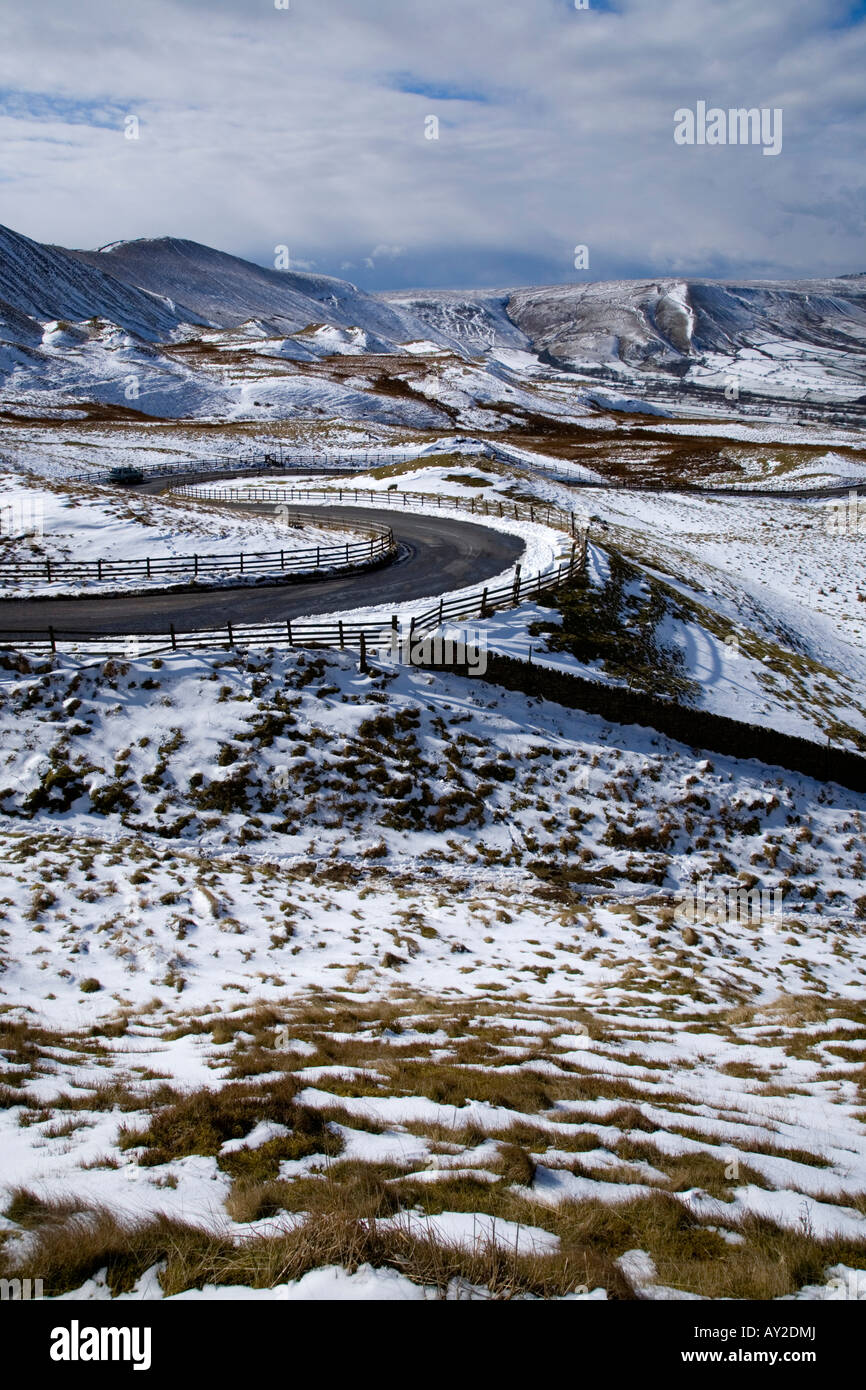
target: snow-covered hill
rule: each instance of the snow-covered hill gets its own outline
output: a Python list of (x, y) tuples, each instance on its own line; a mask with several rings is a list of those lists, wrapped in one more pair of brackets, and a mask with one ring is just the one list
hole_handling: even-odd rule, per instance
[(196, 314), (162, 296), (120, 281), (108, 273), (108, 265), (103, 269), (91, 267), (61, 248), (41, 244), (0, 225), (0, 318), (4, 325), (4, 335), (14, 334), (12, 341), (19, 342), (34, 334), (41, 337), (33, 320), (42, 323), (54, 320), (84, 321), (96, 317), (106, 319), (141, 338), (154, 341), (167, 339), (183, 322), (201, 322)]
[(414, 336), (415, 330), (399, 312), (346, 281), (331, 277), (287, 270), (269, 269), (192, 241), (167, 237), (120, 242), (99, 251), (74, 251), (69, 253), (82, 264), (106, 271), (131, 286), (141, 286), (153, 293), (181, 300), (216, 325), (233, 328), (257, 318), (284, 332), (294, 332), (322, 322), (339, 327), (357, 327), (398, 343)]
[(866, 274), (827, 280), (784, 282), (718, 282), (706, 280), (627, 281), (516, 290), (507, 301), (508, 315), (530, 339), (533, 350), (561, 363), (585, 368), (608, 367), (633, 380), (636, 372), (666, 373), (690, 385), (758, 391), (762, 394), (798, 397), (821, 392), (831, 399), (855, 400), (863, 395), (866, 382)]
[(615, 281), (479, 292), (425, 291), (388, 296), (389, 300), (423, 321), (430, 338), (445, 338), (458, 349), (527, 349), (549, 364), (596, 375), (615, 376), (651, 397), (701, 388), (736, 398), (749, 392), (765, 397), (863, 404), (866, 389), (866, 274), (829, 279), (782, 282), (728, 282), (694, 279)]

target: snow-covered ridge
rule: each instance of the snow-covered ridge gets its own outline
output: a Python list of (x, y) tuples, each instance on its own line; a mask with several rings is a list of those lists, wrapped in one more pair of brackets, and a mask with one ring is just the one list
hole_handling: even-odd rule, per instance
[(22, 315), (42, 323), (54, 320), (82, 321), (93, 318), (104, 318), (146, 340), (164, 340), (184, 322), (202, 322), (194, 312), (170, 307), (163, 296), (122, 282), (110, 275), (107, 266), (96, 268), (77, 260), (73, 254), (58, 247), (43, 245), (4, 227), (0, 227), (0, 301), (4, 316), (11, 315), (7, 328), (19, 326), (13, 316)]
[[(506, 423), (505, 408), (555, 415), (601, 410), (736, 411), (736, 403), (772, 401), (789, 415), (809, 406), (842, 410), (845, 422), (859, 419), (866, 404), (866, 275), (795, 281), (718, 281), (678, 277), (476, 291), (428, 290), (372, 294), (336, 277), (262, 266), (191, 241), (171, 237), (115, 242), (95, 252), (47, 246), (0, 227), (0, 371), (13, 402), (27, 391), (125, 405), (148, 415), (251, 418), (264, 409), (279, 418), (301, 414), (346, 415), (421, 429), (446, 425), (446, 411), (463, 428), (489, 428), (491, 419)], [(329, 381), (310, 369), (345, 356), (359, 358), (358, 377)], [(411, 361), (424, 359), (425, 371), (412, 371)], [(599, 396), (600, 379), (614, 388)]]
[(384, 303), (343, 279), (286, 269), (267, 268), (192, 241), (167, 237), (115, 243), (98, 251), (77, 250), (68, 253), (82, 264), (108, 271), (120, 281), (190, 305), (195, 312), (215, 325), (234, 329), (250, 319), (261, 319), (273, 328), (292, 333), (318, 323), (344, 328), (357, 327), (395, 343), (418, 335), (418, 326)]
[(547, 360), (592, 372), (604, 371), (653, 391), (652, 374), (681, 396), (691, 388), (722, 392), (731, 403), (746, 394), (800, 400), (862, 404), (866, 382), (866, 277), (856, 276), (825, 280), (779, 282), (633, 281), (519, 290), (508, 301), (508, 313)]
[(822, 390), (826, 397), (857, 401), (866, 394), (866, 275), (854, 275), (816, 280), (778, 281), (723, 281), (675, 278), (529, 287), (491, 292), (418, 291), (388, 298), (424, 321), (431, 337), (439, 333), (474, 350), (528, 348), (547, 362), (652, 387), (652, 373), (670, 390), (696, 386), (727, 393), (730, 401), (748, 390), (764, 395), (803, 398)]

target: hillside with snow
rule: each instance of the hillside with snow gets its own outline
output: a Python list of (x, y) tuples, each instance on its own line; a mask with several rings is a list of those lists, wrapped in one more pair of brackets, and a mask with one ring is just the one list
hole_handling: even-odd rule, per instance
[(140, 338), (152, 341), (165, 340), (183, 323), (201, 322), (194, 313), (172, 302), (167, 296), (121, 282), (103, 269), (88, 266), (63, 248), (43, 245), (0, 226), (0, 295), (5, 329), (10, 341), (18, 341), (16, 334), (29, 332), (28, 326), (19, 316), (42, 323), (54, 320), (81, 321), (94, 318), (104, 319)]
[(256, 318), (287, 335), (320, 322), (339, 327), (357, 327), (399, 343), (412, 336), (412, 328), (403, 316), (344, 280), (305, 272), (266, 268), (191, 241), (169, 237), (116, 243), (98, 251), (73, 251), (69, 253), (77, 261), (114, 277), (131, 287), (143, 288), (154, 294), (181, 299), (212, 324), (233, 329)]
[[(5, 1266), (43, 1275), (51, 1294), (81, 1299), (352, 1296), (353, 1280), (375, 1298), (861, 1298), (866, 1239), (863, 1109), (863, 796), (727, 757), (699, 760), (683, 745), (482, 684), (383, 664), (364, 675), (348, 654), (226, 652), (107, 662), (7, 663), (3, 681), (1, 1001), (20, 1013), (0, 1020)], [(760, 921), (727, 906), (756, 883), (780, 885), (779, 910)], [(723, 894), (721, 914), (689, 915), (687, 896), (702, 881)]]
[[(288, 387), (312, 364), (351, 355), (372, 368), (355, 374), (370, 403), (355, 402), (347, 411), (394, 423), (394, 408), (383, 404), (381, 383), (405, 397), (399, 359), (409, 355), (427, 366), (430, 397), (448, 392), (445, 376), (454, 359), (475, 366), (477, 389), (470, 387), (469, 404), (486, 408), (491, 380), (508, 373), (518, 386), (537, 392), (528, 408), (544, 416), (556, 391), (569, 395), (574, 412), (608, 410), (695, 415), (767, 414), (791, 420), (809, 411), (831, 412), (842, 423), (857, 423), (866, 409), (866, 276), (784, 282), (730, 282), (690, 279), (604, 282), (488, 291), (429, 290), (371, 294), (335, 277), (264, 267), (191, 241), (170, 237), (119, 242), (94, 252), (41, 245), (7, 229), (0, 229), (0, 407), (49, 409), (68, 400), (87, 400), (129, 408), (151, 416), (248, 417), (263, 407), (282, 420), (307, 413), (294, 390), (282, 389), (265, 404), (243, 386), (268, 362), (267, 386), (274, 395), (275, 364)], [(317, 413), (334, 414), (334, 400), (327, 397), (311, 405)], [(415, 419), (401, 407), (405, 424), (433, 425), (435, 418)]]
[(811, 400), (863, 406), (866, 369), (866, 274), (824, 280), (785, 282), (732, 282), (689, 279), (602, 282), (472, 293), (428, 291), (387, 296), (407, 311), (423, 318), (430, 336), (442, 334), (477, 351), (497, 347), (524, 347), (549, 365), (620, 381), (648, 399), (671, 400), (690, 389), (730, 400), (750, 393), (768, 400)]

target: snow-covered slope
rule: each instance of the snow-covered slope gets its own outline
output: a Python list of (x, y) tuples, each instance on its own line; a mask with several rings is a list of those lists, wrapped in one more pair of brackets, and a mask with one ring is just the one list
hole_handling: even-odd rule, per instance
[(536, 351), (547, 351), (553, 356), (571, 362), (603, 362), (616, 358), (631, 365), (649, 364), (669, 368), (692, 349), (693, 316), (688, 307), (686, 286), (677, 282), (601, 282), (596, 284), (517, 289), (508, 300), (508, 313), (526, 334)]
[(530, 350), (545, 362), (598, 375), (614, 375), (650, 394), (669, 395), (672, 389), (700, 388), (721, 393), (735, 381), (740, 394), (863, 405), (866, 385), (866, 274), (820, 280), (735, 282), (689, 279), (617, 281), (471, 292), (429, 290), (388, 294), (386, 299), (425, 324), (428, 337), (446, 341), (457, 350)]
[(19, 345), (38, 345), (42, 337), (42, 327), (38, 321), (5, 301), (0, 300), (0, 343), (7, 343)]
[(345, 281), (322, 275), (266, 268), (192, 241), (173, 238), (119, 242), (100, 251), (75, 251), (70, 254), (83, 264), (105, 270), (131, 286), (139, 286), (191, 305), (198, 313), (219, 326), (235, 328), (252, 318), (262, 319), (280, 329), (291, 332), (322, 323), (343, 327), (358, 327), (397, 343), (415, 336), (415, 331), (396, 310)]
[(621, 281), (515, 290), (508, 300), (507, 313), (532, 343), (533, 349), (563, 363), (584, 367), (611, 367), (628, 375), (636, 370), (666, 373), (695, 385), (714, 385), (725, 370), (740, 377), (743, 389), (762, 389), (768, 394), (804, 395), (817, 388), (852, 401), (863, 395), (866, 382), (866, 274), (824, 280), (783, 282), (726, 282), (702, 280)]
[(396, 343), (423, 336), (423, 328), (348, 283), (327, 277), (271, 271), (197, 244), (173, 240), (120, 243), (102, 252), (72, 252), (40, 244), (0, 227), (0, 379), (3, 383), (3, 403), (40, 411), (81, 400), (131, 408), (149, 416), (248, 418), (265, 409), (280, 415), (330, 414), (424, 427), (447, 424), (446, 416), (416, 400), (395, 399), (284, 373), (278, 381), (257, 370), (258, 354), (249, 373), (242, 364), (234, 375), (217, 368), (213, 357), (185, 360), (172, 351), (179, 340), (204, 336), (213, 354), (221, 347), (258, 348), (263, 334), (270, 336), (270, 352), (289, 360), (312, 361), (330, 353), (394, 353)]
[(506, 308), (509, 298), (509, 291), (422, 291), (389, 292), (382, 297), (424, 325), (428, 338), (446, 343), (456, 350), (465, 349), (476, 352), (499, 346), (521, 350), (530, 347), (529, 338), (509, 317)]
[(43, 245), (0, 225), (0, 311), (0, 320), (4, 321), (4, 337), (12, 331), (16, 342), (25, 341), (27, 332), (32, 332), (18, 315), (43, 322), (58, 320), (82, 321), (95, 317), (106, 319), (141, 338), (154, 341), (167, 338), (181, 323), (197, 320), (196, 314), (160, 296), (121, 282), (108, 273), (110, 266), (99, 269), (88, 265), (61, 248)]

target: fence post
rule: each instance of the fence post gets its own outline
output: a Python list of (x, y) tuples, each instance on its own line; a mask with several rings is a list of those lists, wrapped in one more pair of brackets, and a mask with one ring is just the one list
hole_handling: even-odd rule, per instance
[(287, 625), (288, 641), (290, 648), (294, 645), (293, 641), (292, 628), (291, 620), (287, 620)]
[(521, 574), (521, 564), (515, 564), (515, 576), (513, 594), (513, 603), (515, 607), (519, 605), (520, 596)]
[(229, 646), (232, 647), (234, 646), (234, 642), (232, 626), (231, 620), (227, 621), (227, 626), (229, 642)]
[(284, 550), (281, 549), (280, 554), (280, 560), (281, 570), (284, 570), (285, 566), (284, 557)]
[(194, 577), (198, 577), (198, 561), (199, 557), (196, 553), (194, 556)]
[(173, 623), (170, 623), (170, 631), (172, 650), (176, 650), (177, 646), (176, 635), (174, 625)]
[(102, 577), (102, 560), (100, 557), (97, 561), (98, 573), (98, 580), (101, 581)]
[(338, 624), (339, 630), (339, 645), (341, 650), (344, 650), (345, 646), (343, 621), (340, 619)]
[(444, 596), (440, 596), (438, 622), (439, 626), (441, 626), (443, 622)]
[(150, 557), (148, 556), (146, 560), (146, 568), (147, 578), (150, 579), (151, 577), (151, 566)]
[(53, 626), (49, 626), (49, 636), (52, 654), (56, 654), (56, 645), (55, 634)]
[(244, 570), (244, 553), (240, 551), (240, 573), (243, 574)]
[(348, 567), (349, 561), (349, 544), (347, 541), (345, 548), (345, 562)]
[(320, 548), (321, 547), (317, 546), (316, 551), (316, 569), (318, 570), (320, 566)]
[(363, 628), (360, 634), (360, 664), (359, 669), (362, 674), (366, 674), (368, 670), (366, 651), (366, 640)]
[(573, 542), (571, 549), (571, 556), (569, 570), (569, 578), (574, 575), (576, 563), (576, 546)]
[(482, 594), (481, 617), (484, 618), (488, 616), (487, 602), (488, 588), (485, 586)]
[(46, 557), (46, 561), (47, 581), (50, 582), (51, 580), (51, 563), (50, 558)]

